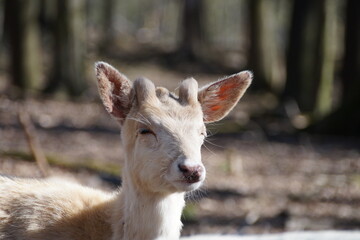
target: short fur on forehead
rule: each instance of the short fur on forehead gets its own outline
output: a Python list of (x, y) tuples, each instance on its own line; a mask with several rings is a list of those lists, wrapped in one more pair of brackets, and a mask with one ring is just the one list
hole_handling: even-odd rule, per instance
[(135, 94), (139, 104), (146, 102), (155, 105), (159, 104), (159, 102), (166, 104), (176, 103), (184, 106), (187, 105), (194, 105), (199, 104), (198, 99), (198, 85), (196, 80), (192, 78), (187, 79), (183, 81), (180, 85), (179, 90), (179, 96), (171, 92), (167, 89), (163, 87), (155, 87), (152, 81), (145, 78), (139, 78), (134, 81)]
[[(137, 108), (131, 114), (135, 114), (135, 118), (143, 119), (151, 116), (155, 119), (161, 119), (161, 118), (169, 120), (169, 118), (183, 121), (188, 120), (192, 121), (202, 119), (202, 113), (200, 104), (197, 100), (197, 90), (198, 92), (197, 82), (193, 79), (187, 79), (180, 85), (179, 96), (163, 87), (157, 87), (154, 89), (151, 80), (147, 83), (137, 84), (138, 79), (134, 83), (136, 95), (140, 93), (143, 94), (146, 92), (147, 97), (141, 96), (136, 96), (137, 99), (143, 99), (138, 102)], [(152, 85), (145, 87), (148, 84)], [(140, 114), (137, 113), (138, 110)]]

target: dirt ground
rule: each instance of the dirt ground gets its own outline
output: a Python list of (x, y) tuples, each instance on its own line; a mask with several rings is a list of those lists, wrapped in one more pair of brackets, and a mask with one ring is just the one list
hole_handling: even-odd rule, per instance
[[(204, 186), (201, 190), (189, 194), (187, 198), (188, 203), (184, 213), (184, 235), (203, 233), (236, 233), (245, 234), (301, 230), (350, 229), (360, 229), (360, 143), (355, 139), (343, 139), (328, 137), (316, 137), (305, 135), (268, 135), (251, 116), (262, 111), (258, 106), (262, 102), (249, 94), (226, 121), (209, 127), (212, 133), (203, 149), (203, 158), (208, 174)], [(23, 131), (17, 120), (17, 107), (22, 104), (31, 115), (36, 127), (36, 134), (46, 155), (51, 159), (53, 175), (74, 179), (86, 185), (110, 191), (116, 188), (121, 183), (115, 175), (120, 173), (123, 151), (119, 135), (119, 128), (110, 118), (98, 101), (87, 101), (73, 102), (61, 100), (30, 99), (22, 103), (0, 95), (0, 174), (13, 175), (24, 177), (41, 177), (37, 164), (32, 161)], [(156, 68), (150, 71), (144, 66), (144, 75), (152, 79), (159, 79), (157, 83), (173, 88), (184, 76)], [(215, 80), (217, 76), (198, 75), (202, 79), (201, 84)], [(276, 133), (283, 123), (274, 121), (270, 124)], [(228, 133), (228, 125), (239, 127), (238, 133)], [(126, 68), (133, 79), (136, 72), (131, 67)], [(95, 94), (96, 90), (90, 89), (90, 93)]]

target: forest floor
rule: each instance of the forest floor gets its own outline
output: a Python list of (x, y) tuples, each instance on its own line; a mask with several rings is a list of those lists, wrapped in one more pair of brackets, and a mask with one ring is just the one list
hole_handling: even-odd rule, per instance
[[(207, 178), (202, 190), (190, 194), (187, 198), (188, 203), (183, 216), (184, 228), (183, 235), (206, 233), (249, 234), (303, 230), (360, 229), (360, 143), (355, 139), (312, 136), (304, 134), (291, 135), (286, 133), (290, 127), (283, 120), (269, 119), (265, 128), (259, 116), (273, 105), (271, 96), (258, 97), (254, 95), (248, 94), (226, 121), (208, 127), (212, 133), (203, 149), (203, 160), (207, 169)], [(51, 165), (51, 175), (69, 178), (86, 185), (110, 191), (118, 187), (123, 150), (117, 125), (110, 118), (98, 101), (75, 101), (40, 99), (32, 99), (22, 102), (0, 95), (0, 174), (13, 175), (21, 177), (40, 177), (41, 173), (32, 159), (23, 130), (17, 119), (18, 105), (25, 106), (36, 126), (36, 134)], [(140, 72), (157, 83), (173, 89), (186, 76), (156, 67), (143, 65), (133, 69), (129, 66), (121, 67), (132, 80)], [(200, 85), (215, 80), (219, 76), (200, 74), (196, 78), (202, 79)], [(95, 84), (90, 89), (90, 96), (96, 96)]]

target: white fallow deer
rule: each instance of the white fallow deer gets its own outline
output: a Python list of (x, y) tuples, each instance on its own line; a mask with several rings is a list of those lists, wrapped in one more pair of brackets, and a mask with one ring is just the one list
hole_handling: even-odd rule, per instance
[(252, 73), (245, 71), (222, 79), (198, 90), (198, 83), (191, 78), (181, 82), (178, 96), (161, 87), (156, 88), (150, 80), (141, 78), (132, 82), (107, 63), (99, 62), (95, 64), (100, 96), (107, 111), (120, 123), (122, 140), (125, 150), (124, 162), (122, 173), (123, 184), (121, 190), (111, 194), (56, 179), (38, 180), (0, 177), (0, 240), (150, 240), (154, 239), (169, 240), (179, 239), (182, 224), (180, 219), (184, 203), (184, 192), (196, 190), (205, 179), (205, 169), (201, 161), (201, 147), (206, 136), (205, 124), (222, 119), (237, 103), (251, 82)]

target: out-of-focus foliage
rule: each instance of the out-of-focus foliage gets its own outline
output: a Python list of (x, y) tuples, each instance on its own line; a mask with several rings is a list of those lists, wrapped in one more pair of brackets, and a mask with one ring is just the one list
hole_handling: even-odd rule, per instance
[(254, 71), (255, 79), (252, 89), (257, 92), (269, 93), (277, 99), (277, 106), (266, 113), (288, 118), (295, 128), (330, 133), (359, 135), (360, 131), (359, 122), (360, 110), (354, 106), (360, 103), (357, 92), (360, 86), (359, 64), (359, 15), (360, 9), (359, 2), (355, 0), (230, 0), (226, 1), (206, 0), (158, 0), (154, 1), (140, 0), (127, 1), (107, 0), (2, 0), (0, 4), (0, 91), (15, 97), (22, 97), (46, 94), (53, 96), (59, 92), (72, 97), (86, 96), (93, 61), (100, 58), (110, 58), (114, 61), (136, 62), (145, 61), (154, 61), (166, 67), (190, 73), (200, 72), (228, 74), (248, 68)]

